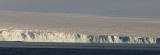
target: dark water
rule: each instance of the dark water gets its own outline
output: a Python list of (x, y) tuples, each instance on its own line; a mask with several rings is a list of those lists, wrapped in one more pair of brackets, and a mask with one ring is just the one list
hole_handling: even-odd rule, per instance
[(154, 50), (124, 50), (120, 49), (122, 50), (118, 49), (120, 50), (116, 49), (118, 50), (114, 49), (115, 50), (111, 49), (81, 49), (67, 48), (11, 48), (11, 47), (9, 48), (5, 47), (1, 47), (0, 50), (0, 55), (160, 55), (160, 51)]
[(160, 44), (115, 44), (107, 43), (109, 44), (101, 43), (62, 43), (46, 42), (0, 42), (0, 55), (160, 55)]

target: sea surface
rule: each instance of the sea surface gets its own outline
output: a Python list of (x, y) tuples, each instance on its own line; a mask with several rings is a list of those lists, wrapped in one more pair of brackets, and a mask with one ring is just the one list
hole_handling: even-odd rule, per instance
[(160, 55), (160, 45), (158, 44), (107, 44), (91, 43), (53, 43), (47, 42), (43, 43), (39, 42), (0, 42), (0, 55)]

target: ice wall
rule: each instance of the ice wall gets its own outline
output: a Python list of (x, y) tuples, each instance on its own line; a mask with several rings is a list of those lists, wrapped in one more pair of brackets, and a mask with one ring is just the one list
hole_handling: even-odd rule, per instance
[(3, 29), (5, 30), (0, 30), (0, 41), (17, 41), (32, 42), (70, 42), (85, 43), (136, 43), (151, 44), (160, 43), (160, 38), (146, 37), (135, 37), (119, 36), (115, 36), (99, 35), (100, 36), (92, 35), (76, 34), (67, 33), (63, 33), (51, 31), (47, 31), (33, 30), (11, 30)]

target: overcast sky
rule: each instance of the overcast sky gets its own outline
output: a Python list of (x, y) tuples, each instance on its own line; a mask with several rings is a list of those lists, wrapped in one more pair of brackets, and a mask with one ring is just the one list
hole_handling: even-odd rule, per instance
[(0, 0), (0, 10), (18, 11), (22, 11), (39, 12), (49, 12), (62, 13), (85, 14), (99, 15), (106, 16), (115, 16), (132, 17), (160, 17), (160, 0)]

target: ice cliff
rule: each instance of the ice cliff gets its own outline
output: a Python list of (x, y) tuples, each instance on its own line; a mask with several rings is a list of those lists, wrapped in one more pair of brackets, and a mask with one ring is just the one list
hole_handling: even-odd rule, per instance
[(100, 36), (94, 35), (89, 35), (79, 34), (63, 33), (51, 31), (47, 31), (33, 30), (11, 30), (3, 29), (5, 30), (0, 30), (0, 41), (17, 41), (32, 42), (70, 42), (85, 43), (138, 43), (149, 44), (153, 44), (160, 43), (160, 38), (152, 37), (135, 37), (119, 36), (115, 36), (99, 35)]

